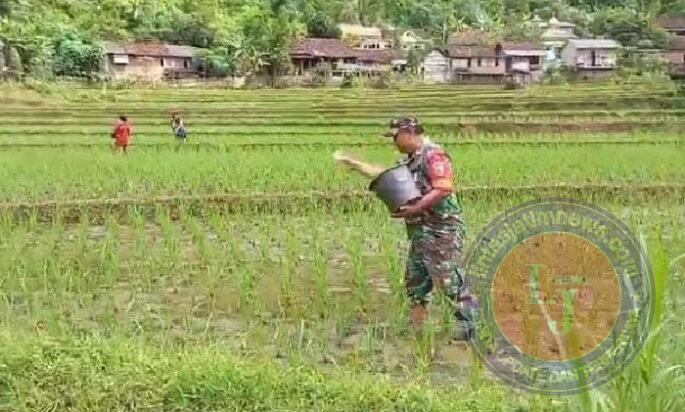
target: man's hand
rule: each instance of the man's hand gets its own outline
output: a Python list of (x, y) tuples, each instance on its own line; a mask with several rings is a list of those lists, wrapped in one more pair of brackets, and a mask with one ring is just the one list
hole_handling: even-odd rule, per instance
[(334, 159), (340, 164), (351, 168), (357, 165), (361, 162), (349, 155), (345, 153), (338, 151), (336, 151), (333, 155)]
[(405, 219), (414, 217), (419, 215), (423, 213), (423, 209), (417, 205), (412, 205), (406, 206), (401, 207), (398, 211), (390, 215), (394, 218), (403, 218)]
[(413, 203), (403, 206), (395, 213), (391, 214), (392, 217), (397, 218), (411, 218), (420, 215), (426, 211), (446, 197), (450, 195), (452, 191), (447, 191), (439, 189), (433, 189), (417, 201)]
[(333, 154), (334, 159), (340, 164), (351, 169), (363, 174), (369, 177), (374, 178), (384, 171), (385, 167), (369, 164), (361, 161), (351, 156), (338, 151)]

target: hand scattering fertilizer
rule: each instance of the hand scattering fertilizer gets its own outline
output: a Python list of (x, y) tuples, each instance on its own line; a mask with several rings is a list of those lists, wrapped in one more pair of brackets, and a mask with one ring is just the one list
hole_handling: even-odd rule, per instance
[(421, 197), (421, 193), (411, 173), (406, 165), (398, 165), (387, 170), (380, 174), (370, 183), (369, 190), (373, 191), (384, 203), (392, 213), (396, 212), (403, 206)]

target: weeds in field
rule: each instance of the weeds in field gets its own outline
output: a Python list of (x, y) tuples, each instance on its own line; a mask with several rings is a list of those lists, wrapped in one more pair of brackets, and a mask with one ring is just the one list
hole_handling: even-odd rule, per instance
[(282, 258), (282, 272), (280, 289), (278, 299), (279, 310), (283, 316), (287, 316), (291, 314), (295, 307), (294, 281), (296, 276), (300, 253), (300, 248), (299, 241), (293, 227), (288, 227), (286, 232), (285, 247), (285, 252)]
[(414, 331), (412, 338), (412, 353), (414, 358), (415, 370), (418, 376), (426, 376), (430, 371), (436, 349), (436, 328), (431, 318), (429, 317), (425, 324), (417, 330)]
[(363, 242), (361, 233), (352, 233), (346, 242), (347, 256), (350, 267), (352, 278), (353, 292), (357, 308), (359, 315), (367, 314), (370, 294), (369, 287), (369, 279), (363, 259)]
[(328, 242), (323, 234), (317, 234), (314, 238), (312, 266), (311, 271), (313, 278), (313, 284), (315, 287), (315, 293), (314, 306), (320, 318), (325, 319), (329, 318), (329, 312), (331, 303), (330, 288), (330, 283), (328, 270), (329, 248)]

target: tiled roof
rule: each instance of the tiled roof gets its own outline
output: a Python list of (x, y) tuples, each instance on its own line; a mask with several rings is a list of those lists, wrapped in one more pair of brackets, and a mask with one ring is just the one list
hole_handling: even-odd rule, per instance
[(356, 57), (355, 52), (340, 39), (316, 38), (307, 38), (296, 40), (293, 44), (290, 51), (291, 56), (322, 57), (335, 58)]
[(537, 43), (531, 42), (503, 42), (502, 44), (503, 50), (505, 55), (512, 56), (543, 56), (546, 54), (545, 50), (543, 46)]
[(620, 47), (619, 43), (614, 40), (608, 39), (570, 39), (569, 44), (574, 46), (577, 49), (615, 49)]
[(504, 42), (502, 43), (493, 43), (490, 45), (471, 45), (467, 46), (453, 45), (449, 45), (444, 49), (450, 57), (457, 58), (490, 57), (498, 57), (497, 46), (501, 45), (502, 49), (499, 55), (526, 56), (541, 56), (545, 54), (544, 49), (541, 45), (530, 42)]
[(563, 40), (573, 38), (577, 38), (576, 34), (571, 32), (558, 29), (547, 29), (540, 37), (545, 40), (554, 39), (561, 39)]
[(449, 45), (446, 49), (448, 56), (454, 58), (461, 58), (484, 57), (497, 57), (496, 51), (494, 47), (468, 46), (461, 46)]
[(536, 50), (544, 50), (544, 47), (540, 44), (533, 42), (502, 42), (501, 45), (506, 50), (527, 50), (531, 51)]
[(553, 17), (548, 21), (550, 22), (544, 22), (539, 24), (539, 27), (543, 28), (554, 28), (571, 29), (577, 27), (574, 23), (566, 21), (560, 21)]
[(685, 17), (675, 16), (664, 16), (657, 17), (656, 21), (659, 26), (665, 29), (685, 29)]
[(194, 48), (189, 46), (172, 45), (145, 41), (147, 42), (104, 42), (105, 54), (125, 54), (139, 56), (164, 57), (179, 57), (190, 58), (194, 56)]

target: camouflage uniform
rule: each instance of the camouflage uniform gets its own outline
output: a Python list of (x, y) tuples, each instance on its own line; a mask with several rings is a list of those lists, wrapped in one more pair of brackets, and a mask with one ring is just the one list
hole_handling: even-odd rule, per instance
[[(453, 192), (423, 214), (406, 220), (406, 224), (410, 247), (407, 261), (405, 281), (409, 298), (415, 304), (425, 304), (430, 301), (432, 289), (436, 287), (444, 292), (450, 300), (455, 301), (463, 284), (462, 270), (462, 251), (465, 232), (461, 214), (462, 210)], [(452, 178), (451, 161), (448, 154), (439, 146), (426, 139), (422, 147), (415, 153), (410, 155), (402, 162), (408, 166), (423, 195), (429, 192), (435, 187), (452, 189)]]

